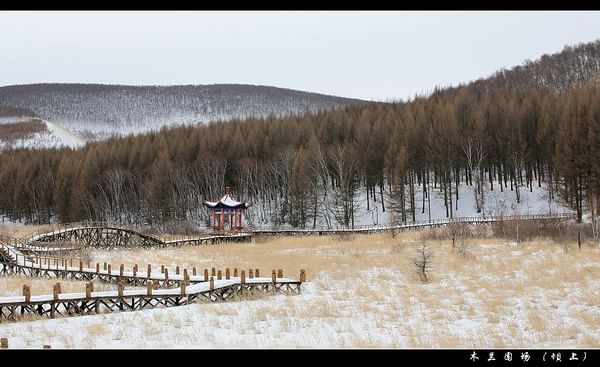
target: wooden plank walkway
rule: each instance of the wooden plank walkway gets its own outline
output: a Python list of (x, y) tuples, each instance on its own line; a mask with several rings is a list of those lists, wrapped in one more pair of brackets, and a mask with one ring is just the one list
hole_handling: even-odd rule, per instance
[[(96, 280), (118, 284), (118, 291), (93, 292), (93, 283), (87, 283), (85, 293), (75, 293), (61, 294), (59, 283), (55, 284), (53, 295), (31, 296), (29, 288), (24, 286), (22, 296), (0, 297), (0, 320), (16, 320), (26, 315), (46, 316), (52, 318), (58, 315), (63, 316), (83, 315), (117, 311), (132, 311), (163, 306), (167, 307), (183, 305), (198, 301), (216, 302), (234, 300), (258, 294), (300, 294), (302, 282), (306, 280), (305, 271), (301, 272), (299, 281), (283, 277), (283, 270), (273, 271), (271, 278), (254, 277), (252, 268), (247, 279), (244, 269), (239, 274), (236, 268), (232, 276), (227, 268), (224, 276), (220, 269), (215, 280), (215, 268), (213, 267), (209, 278), (207, 268), (202, 276), (186, 273), (169, 275), (167, 270), (153, 272), (151, 268), (144, 272), (138, 272), (136, 267), (131, 271), (125, 271), (122, 266), (118, 272), (113, 273), (111, 268), (100, 269), (98, 262), (95, 269), (83, 266), (82, 260), (77, 268), (64, 259), (59, 267), (57, 262), (52, 264), (37, 258), (32, 259), (10, 245), (0, 241), (0, 272), (7, 274), (19, 274), (30, 276), (91, 281)], [(125, 290), (126, 284), (137, 286), (146, 286), (146, 290)], [(177, 288), (163, 289), (175, 286)]]
[(117, 291), (73, 293), (33, 296), (28, 295), (7, 297), (0, 297), (0, 323), (4, 320), (17, 320), (26, 315), (45, 316), (51, 318), (58, 316), (69, 316), (93, 314), (121, 311), (133, 311), (151, 308), (179, 306), (201, 301), (208, 302), (213, 302), (237, 300), (260, 294), (300, 294), (302, 282), (286, 278), (260, 278), (246, 279), (242, 277), (217, 280), (185, 286), (185, 282), (180, 288), (155, 290), (149, 285), (146, 290), (125, 290), (121, 285)]

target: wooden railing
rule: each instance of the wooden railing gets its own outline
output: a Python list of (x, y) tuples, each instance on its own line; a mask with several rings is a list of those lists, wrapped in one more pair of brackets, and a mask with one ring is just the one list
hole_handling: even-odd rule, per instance
[(386, 225), (362, 225), (351, 227), (338, 226), (334, 227), (304, 228), (274, 229), (270, 229), (259, 227), (251, 227), (250, 229), (254, 234), (267, 233), (281, 233), (283, 234), (291, 232), (296, 233), (313, 233), (317, 232), (330, 233), (341, 233), (345, 232), (352, 233), (383, 231), (421, 227), (435, 226), (452, 224), (477, 223), (487, 223), (503, 221), (528, 220), (572, 219), (577, 217), (575, 213), (560, 213), (556, 214), (540, 214), (513, 216), (466, 217), (436, 219), (429, 221), (408, 222), (404, 224)]

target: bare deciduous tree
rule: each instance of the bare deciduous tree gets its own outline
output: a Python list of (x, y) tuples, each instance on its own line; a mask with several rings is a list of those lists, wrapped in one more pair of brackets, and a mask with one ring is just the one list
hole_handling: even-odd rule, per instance
[(429, 282), (428, 274), (431, 270), (431, 265), (433, 253), (429, 245), (426, 241), (421, 240), (416, 249), (416, 254), (413, 260), (413, 268), (419, 277), (422, 282)]

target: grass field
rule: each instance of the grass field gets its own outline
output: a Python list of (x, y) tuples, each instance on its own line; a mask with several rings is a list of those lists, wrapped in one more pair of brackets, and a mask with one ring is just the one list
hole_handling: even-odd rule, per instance
[[(281, 295), (238, 302), (193, 305), (135, 312), (0, 324), (0, 336), (8, 336), (12, 346), (37, 348), (45, 344), (68, 348), (110, 348), (133, 347), (148, 348), (281, 347), (504, 348), (558, 347), (573, 348), (600, 348), (600, 249), (587, 243), (580, 249), (574, 244), (567, 247), (542, 239), (517, 245), (493, 238), (470, 239), (465, 257), (446, 240), (428, 240), (433, 256), (429, 283), (422, 283), (414, 271), (412, 261), (421, 232), (406, 232), (395, 237), (388, 234), (360, 235), (344, 238), (334, 236), (257, 238), (251, 243), (243, 243), (185, 247), (160, 250), (92, 251), (93, 261), (142, 267), (148, 264), (187, 268), (260, 268), (265, 275), (281, 267), (286, 277), (298, 278), (300, 269), (306, 269), (308, 278), (301, 295), (288, 297)], [(29, 279), (0, 278), (0, 295), (16, 294)], [(32, 291), (37, 295), (44, 288), (50, 291), (54, 280), (33, 280)], [(70, 282), (68, 290), (84, 289), (84, 283)]]

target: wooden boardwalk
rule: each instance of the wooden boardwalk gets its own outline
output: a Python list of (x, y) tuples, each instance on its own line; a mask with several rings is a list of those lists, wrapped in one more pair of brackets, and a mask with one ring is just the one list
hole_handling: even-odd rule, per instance
[[(223, 275), (220, 269), (217, 276), (213, 267), (210, 278), (206, 268), (202, 277), (197, 275), (195, 269), (190, 276), (185, 269), (183, 273), (169, 276), (168, 269), (153, 271), (149, 265), (147, 272), (138, 271), (136, 267), (131, 271), (124, 271), (123, 267), (113, 273), (111, 267), (100, 269), (98, 262), (95, 268), (84, 267), (83, 261), (79, 260), (79, 265), (74, 267), (70, 259), (61, 259), (60, 267), (56, 258), (54, 264), (42, 258), (31, 258), (9, 244), (0, 241), (0, 272), (6, 274), (18, 274), (29, 276), (87, 281), (86, 293), (61, 293), (59, 282), (55, 287), (52, 295), (31, 296), (29, 288), (24, 285), (23, 296), (0, 297), (0, 322), (4, 320), (16, 320), (26, 315), (45, 316), (49, 317), (93, 314), (117, 311), (132, 311), (158, 307), (167, 307), (183, 305), (199, 301), (213, 302), (235, 300), (259, 294), (300, 294), (301, 284), (306, 278), (303, 270), (299, 281), (283, 277), (283, 270), (273, 271), (271, 278), (253, 277), (253, 269), (248, 272), (248, 279), (243, 269), (238, 276), (238, 269), (234, 269), (232, 277), (228, 268)], [(93, 292), (93, 280), (119, 284), (117, 291)], [(147, 289), (125, 290), (125, 285), (143, 286)]]
[(0, 297), (0, 323), (4, 320), (16, 320), (25, 315), (45, 316), (51, 318), (58, 316), (68, 316), (94, 314), (118, 311), (133, 311), (159, 307), (167, 307), (185, 305), (198, 301), (213, 302), (236, 300), (259, 294), (299, 294), (301, 282), (286, 278), (278, 278), (274, 281), (270, 278), (260, 278), (244, 279), (237, 277), (228, 279), (215, 280), (171, 289), (161, 289), (155, 290), (149, 285), (146, 290), (125, 290), (121, 286), (117, 291), (53, 294), (52, 295)]

